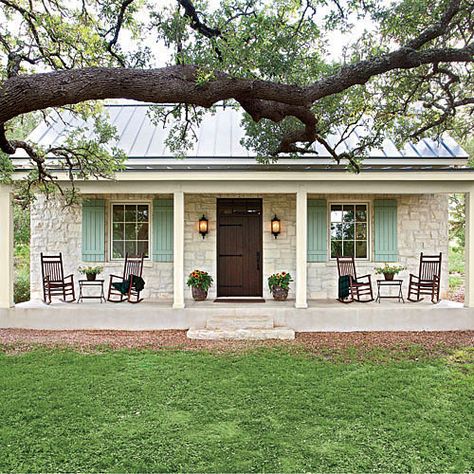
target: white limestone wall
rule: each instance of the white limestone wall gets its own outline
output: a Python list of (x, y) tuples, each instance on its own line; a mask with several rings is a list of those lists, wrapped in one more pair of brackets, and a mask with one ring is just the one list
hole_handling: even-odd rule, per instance
[[(31, 205), (31, 299), (42, 298), (40, 253), (51, 254), (62, 252), (65, 274), (74, 274), (77, 289), (77, 279), (86, 277), (78, 273), (78, 267), (82, 265), (100, 265), (104, 267), (104, 271), (99, 278), (105, 279), (104, 291), (108, 290), (109, 274), (121, 275), (123, 271), (123, 262), (116, 261), (110, 262), (109, 238), (110, 234), (109, 204), (112, 200), (124, 202), (131, 201), (151, 201), (160, 197), (170, 199), (169, 195), (124, 195), (116, 194), (112, 195), (100, 196), (89, 195), (85, 198), (104, 198), (106, 202), (105, 248), (105, 262), (82, 262), (81, 251), (82, 223), (82, 212), (80, 203), (66, 208), (60, 199), (56, 198), (47, 199), (42, 195), (38, 196), (36, 202)], [(144, 265), (143, 276), (146, 284), (143, 297), (155, 299), (162, 298), (171, 299), (173, 292), (173, 263), (156, 262), (146, 261)]]
[[(268, 275), (274, 272), (288, 271), (295, 277), (296, 265), (296, 200), (294, 194), (238, 195), (185, 194), (185, 233), (184, 278), (194, 269), (207, 270), (216, 278), (216, 203), (218, 197), (263, 197), (263, 280), (264, 297), (270, 297), (266, 284)], [(311, 195), (310, 198), (324, 198), (328, 200), (367, 201), (371, 204), (375, 198), (398, 199), (398, 236), (400, 263), (409, 268), (400, 275), (405, 281), (404, 295), (409, 272), (417, 272), (420, 251), (431, 253), (443, 252), (442, 291), (446, 292), (448, 285), (447, 261), (448, 243), (448, 195), (356, 195), (331, 196)], [(66, 208), (57, 200), (47, 200), (40, 195), (31, 208), (31, 274), (32, 298), (41, 298), (41, 281), (40, 252), (51, 253), (62, 252), (66, 273), (73, 273), (77, 280), (80, 276), (76, 270), (81, 264), (81, 205)], [(308, 299), (335, 298), (337, 294), (337, 270), (335, 262), (308, 263)], [(154, 299), (171, 299), (173, 291), (173, 263), (150, 262), (145, 262), (144, 277), (146, 284), (144, 297)], [(102, 263), (106, 282), (110, 273), (121, 274), (123, 263), (109, 261), (109, 205), (106, 209), (106, 262)], [(100, 196), (108, 201), (115, 200), (124, 201), (151, 200), (159, 197), (169, 199), (169, 195), (116, 195)], [(209, 220), (209, 234), (203, 240), (197, 229), (199, 217), (204, 213)], [(282, 231), (277, 240), (271, 235), (270, 222), (275, 212), (281, 220)], [(357, 265), (359, 274), (372, 273), (374, 281), (373, 267), (383, 262), (359, 261)], [(190, 291), (186, 286), (184, 295), (188, 300), (191, 296)], [(210, 292), (210, 299), (216, 295), (214, 286)], [(289, 297), (294, 298), (294, 282)], [(371, 205), (371, 217), (373, 229), (373, 210)]]
[[(288, 194), (242, 195), (218, 194), (185, 194), (185, 256), (184, 260), (185, 276), (195, 269), (208, 271), (216, 280), (217, 266), (216, 256), (217, 248), (216, 219), (217, 198), (241, 197), (246, 198), (262, 198), (263, 204), (263, 285), (264, 297), (270, 297), (266, 282), (268, 277), (271, 273), (285, 271), (295, 275), (296, 261), (295, 249), (296, 243), (295, 223), (296, 217), (296, 200), (295, 195)], [(209, 221), (209, 233), (204, 240), (198, 232), (198, 220), (204, 213)], [(271, 233), (271, 219), (275, 213), (281, 220), (281, 233), (276, 240)], [(216, 298), (216, 284), (209, 291), (209, 298)], [(294, 297), (294, 286), (290, 290), (290, 298)], [(191, 297), (190, 290), (186, 290), (186, 299)]]
[[(446, 294), (448, 287), (448, 195), (436, 194), (424, 194), (420, 195), (341, 195), (334, 196), (311, 195), (310, 198), (324, 198), (328, 201), (369, 202), (371, 219), (371, 230), (375, 224), (372, 204), (375, 199), (397, 199), (398, 203), (397, 215), (398, 223), (398, 235), (399, 263), (408, 269), (398, 275), (404, 280), (403, 293), (406, 297), (409, 273), (418, 274), (419, 258), (420, 252), (427, 254), (434, 254), (443, 253), (441, 294)], [(337, 298), (337, 267), (335, 261), (320, 263), (308, 263), (308, 299), (332, 298)], [(384, 262), (374, 262), (371, 257), (370, 261), (356, 261), (358, 275), (372, 274), (374, 292), (376, 292), (375, 279), (384, 277), (374, 273), (374, 267), (383, 265)], [(371, 231), (371, 254), (373, 257), (373, 232)]]

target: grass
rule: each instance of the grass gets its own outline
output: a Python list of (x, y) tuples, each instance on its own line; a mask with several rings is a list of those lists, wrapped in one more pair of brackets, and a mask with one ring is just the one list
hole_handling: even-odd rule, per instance
[(468, 362), (472, 362), (472, 350), (461, 351), (447, 359), (394, 360), (378, 363), (369, 360), (344, 363), (330, 362), (301, 351), (262, 349), (239, 353), (214, 354), (203, 352), (167, 351), (104, 351), (100, 353), (82, 353), (55, 349), (34, 351), (15, 355), (0, 354), (0, 471), (26, 472), (89, 471), (167, 472), (174, 471), (228, 472), (361, 471), (429, 471), (458, 472), (474, 470), (474, 453), (472, 449), (474, 374)]

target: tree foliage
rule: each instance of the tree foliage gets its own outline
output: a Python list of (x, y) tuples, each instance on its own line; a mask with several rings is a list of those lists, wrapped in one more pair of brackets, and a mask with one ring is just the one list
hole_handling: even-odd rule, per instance
[[(51, 186), (55, 181), (50, 163), (63, 168), (71, 178), (109, 177), (122, 166), (124, 155), (109, 145), (115, 135), (97, 101), (113, 98), (129, 98), (161, 104), (177, 104), (172, 109), (154, 108), (154, 120), (173, 120), (174, 128), (168, 143), (177, 155), (185, 154), (193, 140), (193, 132), (207, 110), (222, 101), (245, 110), (245, 146), (256, 150), (261, 160), (274, 161), (282, 154), (300, 156), (319, 143), (338, 161), (342, 160), (355, 169), (370, 148), (378, 146), (386, 135), (392, 136), (398, 144), (455, 130), (463, 137), (472, 132), (474, 95), (472, 73), (474, 49), (473, 4), (471, 0), (398, 0), (390, 3), (382, 0), (221, 0), (209, 4), (204, 0), (175, 0), (167, 2), (148, 0), (0, 0), (0, 149), (9, 156), (22, 147), (35, 165), (28, 179), (27, 193), (36, 185)], [(60, 147), (44, 150), (11, 135), (11, 123), (17, 116), (51, 108), (59, 115), (65, 110), (89, 119), (92, 134), (82, 135), (76, 130)], [(12, 170), (4, 154), (0, 160), (0, 171), (4, 179)], [(334, 54), (334, 41), (346, 37), (346, 45), (339, 54)], [(327, 139), (332, 133), (341, 137), (338, 143)], [(352, 137), (350, 150), (342, 143)], [(168, 54), (166, 61), (159, 57)]]

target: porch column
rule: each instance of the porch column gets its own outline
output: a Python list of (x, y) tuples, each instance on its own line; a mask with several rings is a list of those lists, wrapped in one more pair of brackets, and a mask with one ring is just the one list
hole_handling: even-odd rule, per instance
[(474, 307), (474, 188), (471, 191), (465, 194), (465, 203), (466, 207), (465, 218), (465, 301), (464, 305), (467, 307)]
[(173, 210), (174, 220), (174, 256), (173, 263), (174, 285), (174, 293), (173, 308), (184, 308), (184, 227), (184, 193), (181, 191), (177, 191), (173, 193), (174, 201), (174, 206)]
[(8, 308), (13, 306), (13, 283), (14, 277), (13, 248), (13, 222), (12, 199), (11, 190), (9, 186), (4, 185), (0, 185), (0, 261), (3, 267), (0, 273), (0, 308)]
[(299, 189), (296, 194), (296, 282), (296, 299), (295, 308), (308, 308), (307, 301), (307, 193), (305, 189)]

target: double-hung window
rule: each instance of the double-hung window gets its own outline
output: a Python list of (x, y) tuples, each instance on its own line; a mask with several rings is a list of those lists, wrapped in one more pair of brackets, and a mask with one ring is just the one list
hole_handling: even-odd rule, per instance
[(111, 211), (112, 221), (112, 241), (111, 250), (113, 259), (123, 259), (127, 253), (132, 256), (144, 254), (145, 258), (149, 258), (150, 226), (150, 205), (145, 203), (127, 204), (113, 203)]
[(369, 251), (368, 242), (368, 205), (363, 203), (359, 204), (341, 203), (332, 203), (330, 206), (330, 254), (332, 259), (338, 256), (351, 257), (362, 259), (367, 259)]

